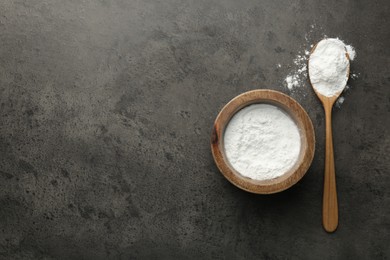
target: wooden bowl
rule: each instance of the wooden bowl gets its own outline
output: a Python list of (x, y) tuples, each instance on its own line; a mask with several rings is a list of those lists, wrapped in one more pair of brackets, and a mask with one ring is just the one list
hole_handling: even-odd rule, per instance
[[(306, 111), (292, 98), (280, 92), (271, 90), (264, 89), (262, 90), (255, 90), (244, 93), (236, 97), (226, 104), (217, 117), (214, 124), (211, 139), (211, 149), (216, 164), (220, 171), (231, 183), (240, 188), (249, 192), (260, 194), (269, 194), (282, 191), (290, 187), (299, 181), (305, 174), (311, 164), (314, 155), (315, 147), (315, 136), (312, 123)], [(234, 114), (244, 107), (256, 103), (264, 103), (274, 105), (282, 109), (289, 114), (296, 124), (300, 132), (301, 140), (301, 150), (297, 161), (291, 169), (279, 177), (268, 180), (255, 180), (242, 175), (234, 169), (228, 161), (225, 153), (223, 136), (225, 129)]]

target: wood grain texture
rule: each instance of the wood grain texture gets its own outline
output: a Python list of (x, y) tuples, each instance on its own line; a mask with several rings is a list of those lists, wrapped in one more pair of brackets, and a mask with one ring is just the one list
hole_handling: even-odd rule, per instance
[[(315, 146), (315, 138), (313, 126), (311, 121), (305, 110), (292, 98), (280, 92), (265, 89), (261, 90), (255, 90), (244, 93), (231, 100), (220, 112), (215, 121), (211, 137), (211, 150), (216, 164), (223, 175), (234, 185), (242, 189), (253, 193), (262, 194), (269, 194), (282, 191), (290, 187), (299, 181), (304, 176), (310, 165), (314, 156)], [(234, 114), (244, 107), (256, 103), (265, 103), (275, 105), (282, 109), (291, 116), (299, 128), (301, 137), (301, 149), (299, 157), (295, 165), (287, 172), (283, 175), (277, 178), (269, 180), (254, 180), (243, 176), (232, 167), (225, 156), (223, 139), (224, 131), (227, 125)]]
[(328, 232), (333, 232), (337, 229), (338, 223), (338, 205), (336, 183), (335, 169), (334, 156), (333, 144), (332, 131), (332, 108), (334, 103), (337, 99), (339, 95), (332, 97), (326, 97), (318, 93), (317, 94), (323, 104), (324, 109), (325, 113), (326, 125), (326, 132), (325, 155), (325, 163), (324, 180), (323, 201), (322, 220), (324, 229)]

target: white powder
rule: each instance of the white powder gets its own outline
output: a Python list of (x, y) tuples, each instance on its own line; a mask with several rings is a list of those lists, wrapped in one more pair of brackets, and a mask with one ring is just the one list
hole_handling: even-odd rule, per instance
[(348, 53), (351, 60), (355, 58), (356, 54), (352, 46), (346, 46), (340, 39), (329, 38), (320, 41), (311, 55), (309, 61), (309, 75), (311, 83), (317, 92), (328, 97), (334, 96), (342, 91), (346, 85), (348, 79), (349, 61), (346, 55)]
[(304, 86), (307, 81), (307, 61), (310, 54), (309, 47), (310, 42), (313, 37), (313, 33), (316, 31), (318, 26), (312, 24), (309, 31), (305, 35), (304, 37), (306, 41), (304, 45), (305, 50), (299, 51), (293, 60), (293, 65), (288, 67), (292, 68), (284, 81), (284, 83), (291, 92), (293, 93), (295, 89), (300, 88), (298, 87)]
[(298, 86), (299, 84), (299, 78), (295, 75), (290, 75), (292, 76), (287, 76), (285, 80), (287, 84), (288, 89), (290, 89), (290, 90), (294, 87)]
[[(291, 95), (300, 96), (306, 96), (307, 92), (307, 88), (311, 88), (307, 75), (307, 62), (309, 58), (310, 54), (310, 49), (314, 46), (312, 43), (315, 39), (322, 38), (327, 38), (327, 36), (322, 33), (323, 29), (321, 26), (312, 24), (305, 36), (304, 35), (305, 41), (302, 45), (302, 50), (298, 52), (294, 59), (292, 64), (286, 65), (281, 64), (282, 67), (289, 68), (289, 71), (287, 75), (284, 79), (284, 84), (288, 89)], [(351, 62), (356, 58), (356, 53), (354, 48), (350, 45), (345, 45), (348, 54)], [(359, 77), (359, 73), (355, 73), (351, 70), (350, 76), (352, 79), (356, 79)], [(339, 107), (341, 104), (339, 101)]]
[(349, 55), (349, 59), (352, 61), (354, 60), (356, 56), (356, 52), (354, 48), (354, 47), (351, 46), (351, 45), (347, 45), (345, 46), (348, 54)]
[(289, 75), (285, 78), (285, 81), (286, 85), (290, 91), (297, 87), (298, 87), (303, 84), (304, 80), (304, 75), (307, 70), (307, 60), (310, 53), (310, 52), (305, 50), (303, 54), (298, 54), (293, 61), (296, 67), (296, 69)]
[(343, 103), (345, 100), (346, 99), (342, 96), (340, 96), (337, 100), (335, 104), (336, 106), (336, 107), (340, 108)]
[(257, 180), (264, 180), (276, 178), (282, 175), (294, 166), (299, 156), (301, 143), (299, 130), (292, 118), (281, 109), (275, 106), (267, 104), (254, 104), (246, 107), (235, 114), (230, 121), (225, 131), (224, 138), (225, 154), (232, 167), (242, 175)]

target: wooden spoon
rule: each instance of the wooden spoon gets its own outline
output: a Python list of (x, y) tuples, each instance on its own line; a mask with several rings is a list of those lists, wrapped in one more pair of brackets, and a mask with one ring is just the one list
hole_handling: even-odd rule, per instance
[[(338, 206), (336, 186), (335, 168), (334, 159), (334, 155), (332, 135), (332, 122), (331, 118), (332, 108), (335, 102), (338, 98), (342, 92), (345, 86), (337, 93), (331, 97), (323, 95), (317, 91), (312, 82), (310, 82), (315, 92), (322, 103), (324, 108), (326, 121), (326, 136), (325, 159), (324, 187), (323, 196), (323, 203), (322, 220), (324, 229), (328, 232), (333, 232), (337, 229), (338, 223)], [(318, 44), (318, 43), (311, 49), (311, 54), (313, 53)], [(348, 64), (347, 73), (346, 77), (349, 78), (349, 63)], [(349, 55), (346, 50), (346, 56), (349, 62)], [(309, 56), (308, 65), (310, 64), (310, 58)], [(310, 78), (310, 71), (309, 73), (309, 80)], [(309, 71), (309, 65), (308, 68)]]

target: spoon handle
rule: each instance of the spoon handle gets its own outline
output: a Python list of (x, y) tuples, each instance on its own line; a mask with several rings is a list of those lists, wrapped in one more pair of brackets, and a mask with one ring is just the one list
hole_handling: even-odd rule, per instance
[(328, 103), (324, 105), (326, 121), (326, 140), (325, 163), (324, 185), (323, 200), (323, 225), (324, 229), (328, 232), (334, 232), (338, 225), (338, 207), (336, 185), (335, 171), (334, 158), (333, 143), (332, 136), (332, 119), (331, 121), (332, 105), (334, 104)]

